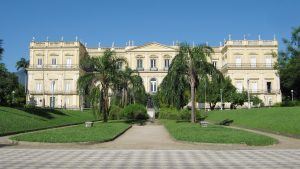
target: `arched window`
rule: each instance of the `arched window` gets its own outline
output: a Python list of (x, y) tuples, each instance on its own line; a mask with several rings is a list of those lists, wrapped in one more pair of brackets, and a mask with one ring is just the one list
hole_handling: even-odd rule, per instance
[(151, 93), (155, 93), (157, 90), (157, 82), (155, 78), (151, 78), (150, 83), (150, 91)]

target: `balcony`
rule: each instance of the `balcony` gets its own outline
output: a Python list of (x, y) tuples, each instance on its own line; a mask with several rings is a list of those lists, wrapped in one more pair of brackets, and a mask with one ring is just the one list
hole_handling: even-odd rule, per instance
[(225, 42), (225, 45), (238, 46), (246, 45), (253, 46), (261, 45), (262, 46), (274, 46), (278, 45), (278, 42), (275, 40), (229, 40)]
[(144, 71), (144, 68), (142, 67), (137, 67), (136, 70), (139, 71)]
[(150, 68), (150, 71), (158, 71), (158, 68), (154, 67)]
[(270, 63), (228, 63), (224, 65), (221, 69), (222, 71), (225, 70), (273, 70), (274, 68), (274, 64)]
[(69, 42), (57, 41), (55, 42), (32, 42), (30, 43), (30, 47), (35, 48), (53, 47), (57, 48), (58, 47), (79, 47), (80, 45), (80, 43), (78, 42)]
[(54, 94), (55, 95), (76, 95), (79, 93), (75, 90), (67, 91), (58, 90), (55, 90), (54, 92), (50, 90), (48, 90), (42, 91), (44, 90), (37, 91), (33, 91), (35, 90), (31, 91), (31, 89), (28, 93), (32, 95), (44, 95), (42, 94), (50, 95)]
[(161, 72), (159, 73), (164, 72), (168, 72), (168, 69), (166, 68), (161, 69), (155, 68), (146, 69), (142, 68), (136, 68), (135, 70), (139, 71), (140, 72)]
[(26, 69), (31, 70), (66, 70), (66, 69), (70, 70), (74, 69), (72, 70), (77, 70), (79, 69), (79, 65), (75, 64), (77, 65), (73, 64), (57, 64), (55, 65), (49, 64), (45, 65), (31, 65)]
[(254, 94), (273, 94), (280, 93), (280, 90), (250, 90), (249, 93)]

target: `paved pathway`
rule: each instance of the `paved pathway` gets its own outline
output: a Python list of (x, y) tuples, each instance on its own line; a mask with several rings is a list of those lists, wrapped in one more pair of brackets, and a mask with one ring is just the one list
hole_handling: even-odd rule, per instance
[(221, 151), (209, 150), (58, 150), (36, 149), (4, 149), (0, 149), (0, 168), (18, 168), (22, 169), (29, 168), (73, 168), (140, 168), (221, 168), (300, 168), (300, 150), (225, 150)]

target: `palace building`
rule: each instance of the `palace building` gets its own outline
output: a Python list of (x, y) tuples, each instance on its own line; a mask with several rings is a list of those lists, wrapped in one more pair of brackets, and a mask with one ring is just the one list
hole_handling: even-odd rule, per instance
[[(79, 61), (83, 56), (87, 54), (91, 57), (101, 56), (106, 49), (114, 50), (118, 56), (125, 57), (130, 68), (138, 70), (143, 80), (146, 91), (150, 93), (155, 93), (158, 86), (166, 75), (169, 67), (179, 48), (177, 45), (164, 45), (159, 43), (153, 42), (138, 46), (133, 45), (129, 42), (125, 47), (121, 47), (101, 48), (100, 45), (96, 48), (88, 48), (79, 41), (69, 42), (60, 41), (54, 42), (38, 42), (32, 41), (30, 44), (30, 64), (28, 68), (28, 88), (27, 101), (33, 102), (38, 106), (45, 106), (61, 108), (79, 109), (83, 102), (77, 89), (77, 80), (83, 72), (79, 67)], [(214, 51), (209, 61), (214, 65), (226, 76), (230, 77), (234, 86), (236, 87), (238, 91), (246, 90), (262, 99), (265, 105), (272, 105), (281, 101), (280, 80), (276, 69), (274, 69), (274, 65), (277, 60), (278, 42), (275, 40), (227, 40), (219, 46), (213, 47)]]

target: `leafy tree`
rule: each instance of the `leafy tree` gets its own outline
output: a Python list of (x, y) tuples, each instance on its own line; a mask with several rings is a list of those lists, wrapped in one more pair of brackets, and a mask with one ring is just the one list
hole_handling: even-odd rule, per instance
[[(85, 57), (80, 61), (80, 66), (86, 73), (80, 76), (77, 82), (79, 91), (89, 92), (89, 94), (94, 112), (97, 118), (100, 118), (101, 112), (102, 112), (104, 122), (107, 122), (108, 118), (109, 104), (109, 91), (113, 86), (113, 82), (115, 82), (115, 79), (120, 70), (118, 67), (118, 62), (127, 62), (124, 58), (117, 57), (115, 52), (110, 50), (106, 50), (102, 56), (96, 57)], [(98, 108), (97, 103), (99, 106)]]
[(282, 92), (285, 97), (285, 99), (289, 96), (291, 95), (291, 90), (294, 90), (294, 97), (299, 98), (300, 98), (300, 45), (300, 26), (298, 27), (293, 29), (290, 40), (286, 39), (283, 39), (283, 41), (286, 46), (286, 50), (284, 51), (279, 52), (278, 63), (278, 67), (280, 78), (281, 88)]
[(220, 73), (214, 75), (208, 76), (210, 77), (206, 76), (205, 77), (200, 79), (200, 84), (198, 90), (198, 94), (197, 98), (200, 98), (199, 102), (205, 102), (209, 103), (211, 111), (215, 108), (216, 104), (216, 103), (221, 101), (220, 95), (221, 89), (222, 91), (222, 96), (223, 102), (231, 102), (232, 100), (231, 95), (236, 92), (236, 88), (233, 86), (229, 77), (224, 78), (222, 74)]
[[(165, 84), (162, 85), (162, 90), (167, 90), (167, 92), (164, 91), (163, 93), (168, 94), (175, 97), (178, 93), (180, 97), (176, 101), (183, 99), (185, 88), (186, 83), (188, 83), (190, 89), (190, 93), (191, 99), (190, 97), (191, 107), (191, 121), (192, 123), (196, 122), (195, 104), (196, 98), (196, 89), (199, 84), (199, 77), (200, 77), (206, 74), (214, 74), (219, 71), (211, 64), (207, 62), (207, 57), (210, 57), (210, 54), (214, 51), (211, 47), (204, 45), (199, 45), (192, 47), (188, 44), (184, 43), (180, 45), (179, 51), (173, 60), (168, 73), (166, 77)], [(172, 88), (171, 85), (175, 85)], [(166, 89), (169, 87), (171, 89)], [(178, 89), (176, 90), (173, 89)]]
[(8, 72), (8, 71), (3, 63), (1, 63), (0, 66), (0, 100), (0, 104), (4, 105), (11, 104), (13, 100), (12, 99), (12, 95), (14, 90), (17, 88), (18, 84), (17, 77), (15, 74)]

